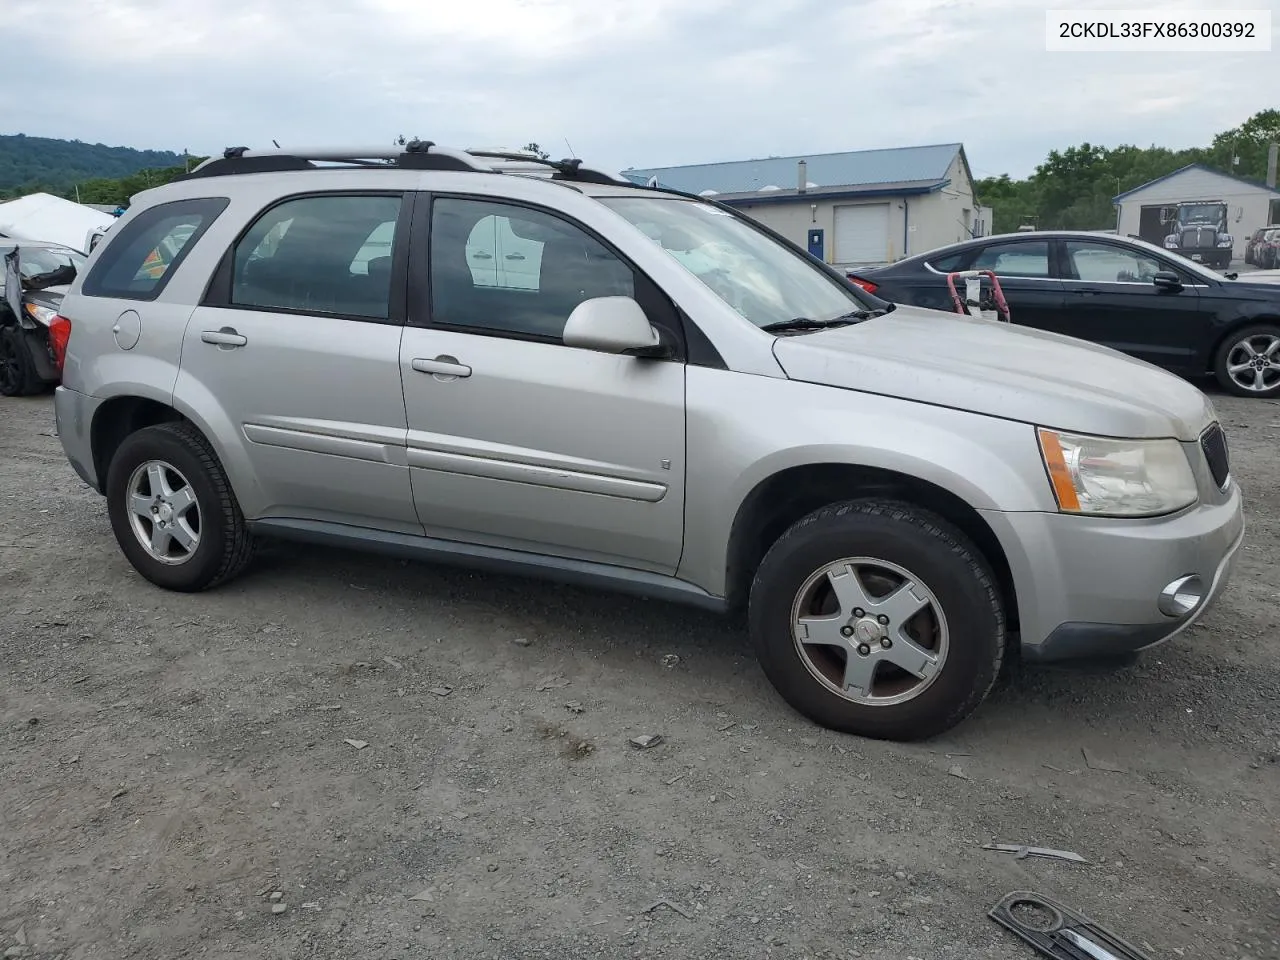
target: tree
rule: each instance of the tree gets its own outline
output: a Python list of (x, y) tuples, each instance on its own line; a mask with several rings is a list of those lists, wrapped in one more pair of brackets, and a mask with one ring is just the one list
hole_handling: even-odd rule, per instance
[(542, 149), (538, 143), (534, 142), (530, 142), (521, 149), (527, 152), (533, 153), (541, 159), (545, 160), (549, 159), (550, 154)]
[[(1280, 110), (1269, 109), (1258, 112), (1240, 126), (1216, 135), (1208, 152), (1212, 164), (1242, 177), (1263, 180), (1266, 174), (1268, 148), (1271, 143), (1280, 141)], [(1233, 164), (1233, 157), (1239, 157), (1239, 165)]]
[[(1032, 218), (1041, 229), (1101, 229), (1115, 226), (1115, 196), (1195, 162), (1223, 172), (1256, 179), (1265, 177), (1268, 144), (1280, 140), (1280, 110), (1270, 109), (1259, 112), (1237, 128), (1217, 135), (1208, 147), (1174, 150), (1153, 145), (1145, 148), (1130, 144), (1109, 148), (1087, 143), (1052, 151), (1028, 179), (1014, 180), (1005, 175), (978, 181), (974, 186), (980, 202), (993, 208), (994, 232), (1015, 231), (1024, 218)], [(1240, 164), (1232, 166), (1231, 157), (1240, 156)]]

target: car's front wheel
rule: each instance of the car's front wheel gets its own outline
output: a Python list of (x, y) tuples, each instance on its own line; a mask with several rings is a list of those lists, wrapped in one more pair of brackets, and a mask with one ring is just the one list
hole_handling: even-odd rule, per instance
[(43, 385), (32, 362), (24, 336), (20, 328), (10, 326), (0, 329), (0, 396), (22, 396), (37, 392)]
[(1222, 387), (1234, 395), (1264, 398), (1280, 397), (1280, 324), (1259, 324), (1244, 328), (1229, 335), (1215, 355), (1214, 373)]
[(783, 697), (797, 710), (825, 727), (873, 738), (911, 740), (934, 736), (958, 724), (982, 702), (997, 678), (1005, 649), (1004, 614), (991, 569), (968, 539), (944, 519), (913, 505), (897, 501), (858, 500), (824, 507), (798, 521), (773, 544), (757, 571), (750, 598), (750, 631), (763, 670)]
[(190, 423), (165, 423), (138, 430), (124, 440), (110, 462), (105, 489), (110, 521), (119, 546), (138, 572), (155, 584), (172, 590), (192, 592), (213, 587), (237, 575), (251, 558), (253, 541), (223, 468), (207, 439)]

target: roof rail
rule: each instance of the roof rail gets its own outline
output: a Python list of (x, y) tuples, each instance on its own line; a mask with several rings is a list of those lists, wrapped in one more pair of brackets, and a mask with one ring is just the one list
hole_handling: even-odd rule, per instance
[(548, 160), (526, 153), (491, 150), (462, 150), (438, 146), (434, 142), (415, 139), (401, 145), (354, 148), (350, 147), (254, 150), (244, 146), (226, 147), (221, 157), (210, 157), (178, 179), (254, 173), (319, 169), (318, 164), (325, 163), (422, 170), (446, 170), (501, 173), (489, 160), (524, 162), (553, 169), (552, 180), (633, 186), (631, 182), (620, 176), (585, 166), (578, 159)]
[(222, 157), (209, 158), (178, 179), (263, 172), (311, 169), (316, 168), (317, 162), (369, 166), (394, 166), (407, 169), (437, 169), (494, 172), (492, 166), (459, 150), (436, 146), (433, 142), (414, 139), (401, 146), (351, 147), (253, 150), (243, 146), (225, 148)]
[(619, 176), (594, 168), (582, 166), (582, 160), (575, 158), (556, 161), (521, 152), (511, 152), (477, 149), (468, 149), (467, 154), (474, 157), (525, 162), (548, 167), (554, 170), (552, 179), (567, 180), (608, 185), (620, 185), (635, 186), (631, 182)]

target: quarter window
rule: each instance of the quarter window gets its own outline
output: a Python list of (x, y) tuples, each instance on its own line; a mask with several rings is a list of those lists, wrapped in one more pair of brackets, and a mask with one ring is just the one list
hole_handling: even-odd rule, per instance
[(309, 196), (281, 203), (264, 213), (238, 242), (234, 252), (230, 303), (236, 306), (314, 314), (326, 314), (384, 320), (389, 318), (394, 234), (402, 203), (400, 195)]
[(1047, 241), (1024, 241), (989, 245), (985, 247), (969, 268), (976, 270), (990, 270), (1001, 276), (1015, 277), (1050, 278), (1049, 257), (1049, 247)]
[(513, 205), (487, 201), (441, 198), (432, 203), (430, 257), (431, 320), (436, 324), (560, 339), (569, 314), (584, 300), (605, 296), (636, 296), (636, 277), (632, 268), (580, 228), (547, 213)]
[(158, 296), (189, 250), (228, 203), (227, 198), (203, 198), (161, 204), (144, 211), (123, 227), (107, 246), (85, 280), (82, 291), (85, 295), (150, 301)]

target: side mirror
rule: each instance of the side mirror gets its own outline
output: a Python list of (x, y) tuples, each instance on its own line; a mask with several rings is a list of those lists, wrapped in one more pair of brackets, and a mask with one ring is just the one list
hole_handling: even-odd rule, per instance
[(640, 305), (633, 298), (622, 296), (609, 296), (589, 299), (579, 304), (567, 319), (562, 336), (564, 345), (615, 354), (634, 353), (645, 356), (660, 356), (663, 348), (659, 334), (649, 321)]
[(1176, 273), (1167, 270), (1158, 272), (1153, 276), (1152, 283), (1157, 289), (1167, 291), (1177, 291), (1182, 289), (1182, 284)]

